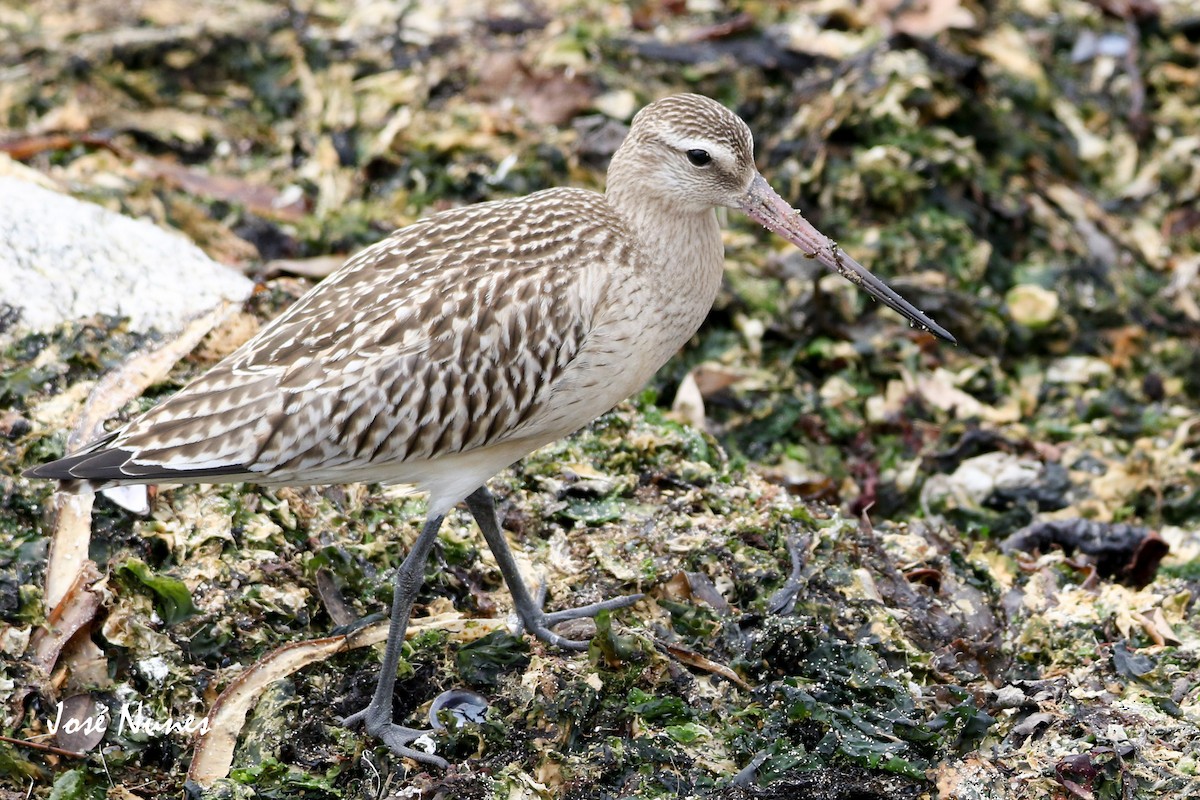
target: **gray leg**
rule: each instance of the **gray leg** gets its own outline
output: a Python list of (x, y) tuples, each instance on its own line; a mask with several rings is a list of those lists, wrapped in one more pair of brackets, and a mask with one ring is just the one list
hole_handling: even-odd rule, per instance
[(392, 723), (392, 696), (407, 625), (415, 598), (423, 581), (425, 564), (437, 536), (443, 516), (427, 518), (421, 533), (396, 573), (389, 631), (378, 681), (370, 704), (363, 710), (343, 719), (342, 723), (348, 727), (363, 722), (367, 733), (380, 739), (397, 755), (407, 757), (445, 769), (449, 764), (442, 758), (408, 747), (415, 739), (431, 731), (409, 728)]
[(484, 486), (466, 498), (466, 502), (498, 564), (505, 581), (513, 598), (516, 610), (526, 629), (543, 641), (565, 649), (578, 650), (587, 650), (588, 642), (567, 639), (552, 632), (549, 628), (565, 620), (594, 616), (603, 610), (625, 607), (642, 598), (640, 593), (547, 614), (533, 598), (522, 577), (498, 521), (492, 496)]

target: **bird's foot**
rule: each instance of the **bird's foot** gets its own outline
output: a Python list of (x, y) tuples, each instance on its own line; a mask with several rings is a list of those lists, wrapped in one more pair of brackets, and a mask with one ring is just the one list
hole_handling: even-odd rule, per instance
[(600, 612), (629, 606), (643, 598), (644, 594), (634, 594), (563, 610), (547, 613), (537, 608), (526, 614), (520, 614), (521, 623), (520, 627), (547, 643), (564, 649), (581, 651), (587, 649), (589, 644), (588, 640), (576, 640), (554, 633), (550, 628), (565, 621), (596, 616)]
[(446, 760), (429, 752), (408, 746), (427, 735), (432, 734), (433, 730), (424, 730), (405, 727), (391, 722), (391, 708), (378, 708), (372, 703), (364, 709), (342, 719), (341, 724), (348, 728), (354, 727), (361, 723), (368, 734), (380, 740), (397, 756), (411, 758), (419, 762), (443, 769), (448, 768), (449, 764)]

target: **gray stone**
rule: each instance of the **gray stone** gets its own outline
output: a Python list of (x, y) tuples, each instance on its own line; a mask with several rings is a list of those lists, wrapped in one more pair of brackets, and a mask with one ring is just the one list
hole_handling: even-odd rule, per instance
[(131, 330), (142, 332), (155, 329), (167, 335), (181, 330), (188, 321), (227, 300), (240, 302), (251, 294), (253, 281), (213, 260), (181, 234), (164, 230), (149, 222), (134, 219), (15, 178), (0, 176), (0, 304), (20, 310), (18, 323), (0, 334), (0, 340), (22, 333), (50, 330), (63, 322), (100, 313), (128, 318)]

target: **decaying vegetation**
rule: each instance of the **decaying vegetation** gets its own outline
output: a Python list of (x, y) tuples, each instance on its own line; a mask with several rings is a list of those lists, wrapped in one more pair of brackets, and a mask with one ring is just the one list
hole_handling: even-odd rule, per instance
[[(436, 737), (458, 767), (439, 775), (397, 761), (336, 719), (366, 703), (374, 676), (370, 639), (390, 596), (390, 577), (422, 519), (421, 500), (381, 487), (268, 490), (246, 485), (158, 491), (145, 519), (98, 500), (90, 514), (92, 577), (67, 598), (81, 635), (36, 633), (51, 612), (42, 595), (52, 487), (18, 478), (21, 468), (59, 455), (95, 383), (163, 342), (112, 319), (85, 319), (52, 332), (10, 337), (0, 357), (0, 695), (4, 797), (75, 798), (180, 793), (189, 769), (218, 796), (399, 797), (1064, 798), (1200, 797), (1200, 478), (1200, 14), (1188, 0), (1103, 0), (707, 2), (311, 3), (39, 0), (0, 5), (0, 172), (32, 170), (71, 194), (181, 230), (213, 255), (262, 281), (253, 300), (146, 390), (119, 400), (114, 426), (205, 369), (355, 249), (432, 209), (567, 184), (602, 187), (604, 166), (635, 109), (667, 91), (701, 91), (737, 109), (755, 129), (761, 168), (816, 223), (960, 338), (954, 349), (904, 326), (733, 214), (727, 225), (728, 283), (707, 325), (646, 391), (573, 438), (542, 450), (495, 481), (505, 526), (557, 604), (645, 590), (638, 606), (600, 619), (589, 653), (570, 656), (507, 634), (500, 576), (465, 512), (447, 521), (421, 596), (427, 624), (415, 626), (396, 716), (419, 724), (435, 695), (465, 686), (488, 698), (486, 718)], [(57, 700), (83, 692), (114, 707), (135, 698), (158, 720), (207, 714), (229, 687), (219, 733), (197, 767), (192, 737), (111, 732), (82, 757), (44, 737)]]

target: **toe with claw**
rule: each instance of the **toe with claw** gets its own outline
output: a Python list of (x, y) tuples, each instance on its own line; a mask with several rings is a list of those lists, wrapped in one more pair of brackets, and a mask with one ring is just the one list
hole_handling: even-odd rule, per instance
[(405, 727), (391, 722), (391, 708), (378, 708), (373, 704), (366, 708), (342, 719), (341, 724), (349, 729), (361, 723), (366, 733), (379, 739), (397, 756), (410, 758), (437, 768), (446, 769), (449, 765), (447, 761), (438, 756), (410, 746), (420, 738), (433, 733), (433, 731)]
[(513, 598), (516, 613), (523, 628), (545, 642), (567, 650), (587, 650), (588, 641), (570, 639), (554, 633), (550, 628), (559, 623), (569, 620), (594, 616), (602, 611), (626, 607), (642, 599), (642, 594), (631, 595), (550, 613), (543, 612), (544, 585), (535, 599), (526, 585), (506, 538), (501, 530), (492, 495), (482, 486), (466, 499), (466, 503), (494, 557)]
[(561, 622), (588, 617), (593, 617), (602, 611), (628, 607), (643, 598), (643, 594), (634, 594), (568, 609), (547, 613), (538, 608), (532, 613), (520, 614), (523, 628), (541, 640), (564, 649), (580, 651), (588, 649), (589, 642), (585, 640), (576, 640), (567, 638), (555, 633), (550, 629)]

